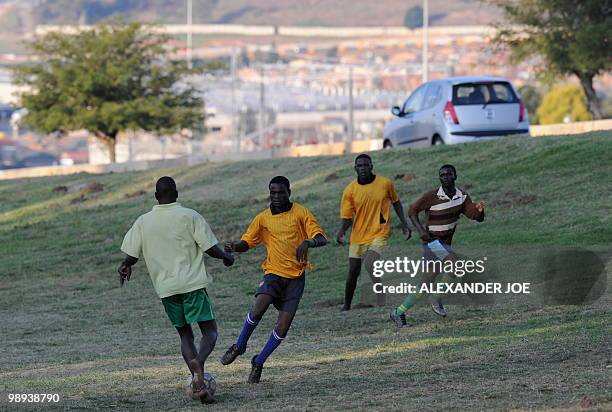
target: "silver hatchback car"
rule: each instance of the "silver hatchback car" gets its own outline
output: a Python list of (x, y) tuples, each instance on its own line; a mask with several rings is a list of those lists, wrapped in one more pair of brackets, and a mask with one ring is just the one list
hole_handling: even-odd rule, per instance
[(497, 77), (454, 77), (426, 82), (417, 88), (404, 103), (402, 107), (396, 106), (391, 109), (395, 117), (385, 126), (383, 146), (387, 148), (408, 145), (414, 147), (421, 147), (440, 144), (451, 144), (496, 139), (503, 136), (529, 133), (528, 115), (517, 92), (508, 80)]

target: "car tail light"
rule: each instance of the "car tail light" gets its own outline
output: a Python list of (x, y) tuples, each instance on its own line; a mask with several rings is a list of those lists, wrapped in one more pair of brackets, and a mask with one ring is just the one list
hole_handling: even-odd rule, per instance
[(447, 102), (443, 110), (443, 114), (445, 118), (448, 122), (452, 122), (455, 124), (459, 124), (459, 121), (453, 105), (451, 101), (447, 101)]
[(524, 121), (525, 113), (525, 107), (523, 102), (519, 98), (519, 122), (523, 122)]

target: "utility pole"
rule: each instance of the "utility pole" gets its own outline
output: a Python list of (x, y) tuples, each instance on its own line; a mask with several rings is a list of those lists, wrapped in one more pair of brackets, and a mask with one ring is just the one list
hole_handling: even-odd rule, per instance
[(346, 146), (346, 154), (351, 153), (352, 149), (352, 144), (354, 136), (354, 120), (353, 88), (353, 68), (351, 65), (349, 68), (348, 91), (348, 99), (348, 132)]
[(240, 153), (240, 147), (241, 145), (239, 133), (237, 132), (236, 121), (235, 99), (236, 81), (236, 67), (237, 63), (236, 54), (236, 50), (232, 48), (231, 63), (231, 134), (234, 139), (235, 143), (235, 151)]
[(260, 124), (259, 141), (260, 149), (263, 150), (264, 144), (264, 130), (266, 126), (265, 115), (266, 117), (265, 106), (265, 95), (264, 72), (264, 67), (263, 62), (260, 67)]
[(187, 0), (187, 23), (188, 27), (187, 40), (187, 58), (188, 68), (191, 69), (192, 67), (192, 0)]
[(423, 35), (422, 58), (422, 82), (424, 83), (428, 81), (428, 23), (429, 15), (428, 4), (428, 0), (423, 0), (423, 20), (422, 31)]

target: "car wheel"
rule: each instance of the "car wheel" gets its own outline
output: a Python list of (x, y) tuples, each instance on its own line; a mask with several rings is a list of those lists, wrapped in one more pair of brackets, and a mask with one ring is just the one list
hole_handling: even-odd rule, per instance
[(432, 141), (432, 146), (439, 145), (443, 145), (445, 144), (442, 138), (438, 136), (435, 136)]
[(386, 140), (385, 140), (383, 144), (383, 149), (391, 149), (393, 146), (391, 142), (392, 141)]

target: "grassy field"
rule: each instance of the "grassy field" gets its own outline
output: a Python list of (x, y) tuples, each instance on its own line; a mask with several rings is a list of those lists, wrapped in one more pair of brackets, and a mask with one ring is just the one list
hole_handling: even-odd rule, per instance
[[(227, 269), (209, 260), (215, 283), (209, 290), (217, 309), (220, 336), (207, 368), (217, 377), (219, 404), (205, 408), (213, 410), (347, 409), (367, 410), (577, 410), (584, 397), (583, 406), (601, 410), (612, 410), (612, 320), (610, 287), (612, 232), (612, 136), (606, 132), (575, 137), (530, 139), (441, 147), (425, 150), (398, 150), (373, 153), (375, 172), (392, 178), (405, 205), (437, 185), (437, 167), (451, 161), (459, 171), (458, 186), (468, 190), (474, 199), (488, 201), (487, 220), (481, 224), (463, 219), (453, 243), (461, 253), (487, 255), (493, 279), (533, 283), (534, 294), (506, 296), (470, 305), (450, 300), (448, 319), (436, 318), (424, 304), (410, 312), (414, 327), (396, 330), (387, 319), (388, 308), (356, 309), (345, 315), (340, 313), (347, 263), (347, 249), (334, 244), (311, 252), (316, 270), (308, 274), (305, 294), (288, 338), (266, 363), (261, 385), (246, 384), (251, 358), (264, 344), (276, 318), (271, 309), (252, 337), (247, 354), (225, 368), (217, 360), (234, 340), (253, 301), (252, 294), (259, 280), (263, 246), (238, 257), (235, 267)], [(308, 206), (331, 237), (336, 233), (341, 190), (353, 178), (352, 157), (344, 156), (211, 164), (139, 173), (67, 176), (0, 182), (0, 333), (0, 409), (16, 407), (7, 403), (7, 393), (58, 393), (62, 400), (54, 407), (66, 409), (95, 409), (198, 410), (205, 407), (186, 398), (183, 387), (187, 372), (180, 355), (178, 338), (152, 288), (143, 262), (139, 262), (128, 286), (120, 289), (115, 271), (122, 258), (119, 248), (124, 234), (138, 216), (152, 208), (154, 180), (164, 174), (176, 178), (182, 204), (202, 212), (221, 241), (238, 238), (254, 215), (267, 206), (267, 182), (275, 174), (285, 174), (292, 180), (293, 200)], [(546, 304), (547, 282), (541, 258), (562, 250), (588, 250), (597, 253), (605, 269), (589, 304), (569, 306)], [(389, 256), (420, 256), (417, 240), (403, 241), (396, 226), (390, 240)], [(36, 409), (41, 406), (21, 404), (19, 410)], [(389, 307), (401, 300), (401, 296), (392, 296)]]

